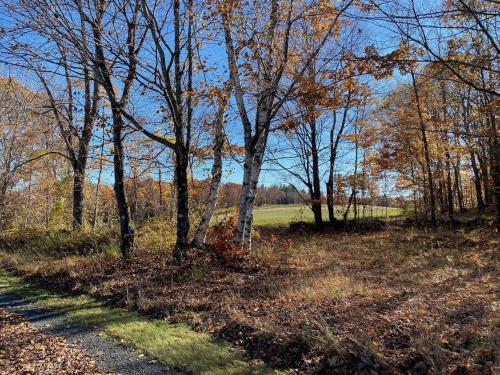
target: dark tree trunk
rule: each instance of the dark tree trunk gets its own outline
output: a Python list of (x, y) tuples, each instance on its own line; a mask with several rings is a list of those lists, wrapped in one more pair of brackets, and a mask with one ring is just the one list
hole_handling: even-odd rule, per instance
[(475, 186), (476, 194), (477, 208), (480, 215), (483, 215), (485, 210), (485, 204), (483, 198), (482, 188), (481, 183), (481, 178), (479, 170), (477, 165), (475, 153), (473, 149), (471, 147), (470, 152), (471, 160), (471, 164), (474, 176), (473, 181)]
[(496, 116), (492, 113), (490, 113), (490, 124), (492, 136), (492, 162), (493, 166), (492, 171), (492, 176), (494, 184), (493, 192), (496, 206), (496, 225), (498, 230), (500, 230), (500, 142), (497, 128), (496, 123)]
[(134, 230), (132, 224), (131, 215), (125, 188), (124, 157), (124, 151), (122, 138), (123, 120), (120, 110), (113, 108), (113, 139), (114, 153), (113, 157), (114, 167), (114, 190), (118, 208), (120, 225), (120, 249), (123, 256), (127, 258), (134, 243)]
[(446, 204), (445, 189), (444, 191), (443, 183), (442, 181), (438, 181), (437, 185), (438, 185), (437, 191), (440, 210), (441, 213), (444, 213), (446, 210), (447, 209)]
[(334, 172), (336, 156), (336, 150), (335, 146), (338, 142), (334, 142), (334, 133), (336, 122), (336, 113), (334, 110), (333, 115), (333, 123), (332, 127), (330, 131), (330, 138), (329, 143), (330, 149), (329, 172), (328, 179), (326, 183), (326, 201), (328, 212), (329, 221), (332, 225), (336, 221), (334, 209)]
[(313, 188), (312, 191), (312, 209), (314, 216), (315, 225), (319, 227), (323, 224), (322, 215), (321, 194), (319, 170), (319, 160), (317, 144), (317, 134), (316, 124), (315, 120), (310, 121), (311, 141), (312, 165)]
[(426, 128), (421, 108), (420, 98), (416, 81), (414, 72), (411, 69), (411, 74), (415, 97), (421, 132), (424, 151), (425, 163), (429, 193), (429, 199), (431, 218), (431, 226), (435, 227), (437, 223), (436, 220), (436, 204), (435, 199), (433, 178), (431, 166), (430, 154), (427, 139)]
[(334, 213), (334, 194), (332, 186), (333, 186), (333, 177), (332, 180), (327, 181), (325, 185), (326, 185), (326, 189), (327, 203), (329, 222), (333, 224), (336, 220)]
[(103, 125), (102, 132), (102, 142), (100, 150), (99, 167), (94, 198), (95, 199), (92, 220), (92, 227), (94, 230), (97, 222), (98, 207), (99, 199), (99, 193), (101, 181), (103, 166), (103, 161), (105, 141), (105, 128)]
[(176, 159), (175, 176), (177, 195), (177, 236), (176, 245), (174, 249), (174, 257), (178, 262), (182, 262), (184, 259), (186, 251), (188, 247), (189, 221), (189, 209), (188, 174), (188, 157), (187, 152), (180, 147), (181, 149), (176, 152)]
[(321, 205), (321, 201), (318, 199), (314, 199), (312, 203), (312, 209), (314, 217), (315, 224), (318, 228), (319, 227), (323, 224), (322, 215), (321, 209), (322, 211)]
[(448, 151), (446, 154), (446, 158), (447, 180), (447, 195), (448, 203), (447, 201), (448, 209), (448, 217), (451, 223), (454, 219), (454, 209), (453, 192), (452, 183), (451, 170), (450, 155)]
[(343, 217), (344, 224), (346, 227), (347, 223), (348, 216), (350, 209), (350, 208), (356, 193), (354, 189), (353, 189), (349, 198), (347, 206), (344, 212)]
[(427, 178), (429, 193), (429, 199), (431, 219), (431, 227), (435, 227), (437, 223), (436, 220), (436, 208), (434, 188), (433, 178), (430, 158), (427, 140), (425, 127), (422, 127), (421, 132), (422, 130), (422, 138), (424, 146), (424, 151), (426, 167)]
[(482, 180), (482, 184), (484, 195), (484, 200), (485, 206), (490, 206), (492, 203), (492, 192), (490, 189), (490, 178), (488, 168), (488, 162), (484, 145), (480, 144), (480, 146), (477, 155), (477, 159), (481, 173), (480, 174)]
[[(451, 172), (451, 158), (450, 153), (448, 148), (446, 151), (446, 160), (445, 164), (446, 172), (447, 203), (448, 213), (448, 217), (451, 224), (454, 219), (454, 211), (453, 192)], [(443, 105), (443, 122), (446, 123), (448, 119), (447, 101), (447, 97), (446, 86), (445, 80), (441, 80), (441, 89)], [(444, 138), (444, 144), (449, 146), (449, 138), (447, 133), (443, 134)]]
[[(130, 210), (126, 194), (125, 186), (124, 157), (125, 157), (123, 144), (124, 112), (124, 107), (128, 100), (133, 81), (136, 73), (138, 49), (135, 43), (134, 37), (136, 29), (136, 22), (128, 22), (127, 26), (128, 40), (128, 51), (127, 55), (128, 65), (128, 69), (126, 77), (123, 81), (123, 86), (121, 98), (117, 98), (110, 71), (105, 55), (101, 28), (106, 7), (106, 2), (100, 0), (95, 17), (95, 21), (91, 23), (96, 55), (95, 63), (102, 79), (102, 84), (107, 94), (108, 99), (111, 105), (112, 114), (113, 150), (114, 180), (114, 190), (118, 209), (120, 226), (120, 249), (123, 256), (127, 258), (134, 244), (134, 230), (131, 218)], [(135, 5), (134, 12), (134, 20), (138, 12), (138, 4)]]
[(161, 168), (159, 165), (158, 170), (158, 180), (159, 198), (159, 212), (162, 213), (164, 204), (163, 203), (163, 196), (162, 177)]
[(454, 166), (454, 171), (455, 187), (458, 204), (460, 212), (465, 212), (464, 195), (462, 189), (462, 185), (461, 181), (460, 170), (459, 162), (458, 159), (456, 163)]
[(330, 223), (334, 223), (336, 220), (334, 214), (334, 169), (337, 156), (337, 151), (340, 140), (347, 122), (347, 115), (351, 102), (351, 92), (349, 89), (346, 99), (345, 105), (343, 108), (343, 115), (339, 130), (334, 141), (334, 133), (337, 121), (336, 111), (333, 112), (333, 122), (332, 127), (330, 131), (330, 155), (329, 176), (326, 185), (327, 199), (327, 203), (329, 219)]
[(79, 164), (74, 166), (73, 183), (73, 214), (72, 227), (74, 231), (78, 231), (82, 229), (84, 222), (84, 196), (85, 174), (85, 167)]
[(5, 226), (6, 219), (5, 216), (6, 197), (7, 191), (7, 184), (5, 180), (5, 179), (0, 177), (0, 232)]

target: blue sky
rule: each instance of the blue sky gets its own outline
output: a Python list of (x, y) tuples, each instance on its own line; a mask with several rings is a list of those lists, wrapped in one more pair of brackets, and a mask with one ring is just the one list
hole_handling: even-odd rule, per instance
[[(356, 47), (359, 53), (366, 46), (372, 44), (377, 46), (382, 53), (387, 53), (397, 46), (397, 42), (386, 29), (372, 23), (364, 22), (358, 26), (363, 30), (360, 42)], [(205, 44), (200, 53), (207, 58), (215, 69), (212, 79), (216, 79), (217, 74), (224, 77), (228, 74), (225, 72), (226, 64), (225, 48), (220, 41)], [(285, 172), (268, 171), (275, 167), (269, 163), (264, 165), (260, 180), (260, 184), (268, 185), (286, 183), (291, 181), (290, 175)], [(226, 127), (231, 143), (242, 144), (242, 129), (239, 118), (236, 112), (233, 99), (232, 104), (233, 111), (229, 114), (230, 120)], [(4, 65), (1, 74), (13, 76), (25, 84), (39, 90), (40, 86), (32, 74), (17, 68), (10, 68)], [(240, 183), (242, 178), (242, 169), (239, 163), (229, 160), (225, 160), (225, 172), (223, 178), (224, 182), (231, 182)], [(337, 164), (337, 173), (347, 173), (352, 169), (353, 155), (346, 152), (352, 145), (345, 145), (339, 153), (342, 157)], [(141, 108), (141, 113), (152, 114), (158, 105), (152, 101), (147, 101), (148, 97), (142, 97), (135, 91), (132, 97), (132, 101)], [(376, 92), (381, 93), (393, 87), (401, 77), (396, 76), (394, 80), (381, 82), (373, 82)], [(206, 177), (211, 163), (207, 163), (195, 171), (195, 177), (200, 178)], [(269, 147), (279, 147), (279, 137), (271, 134), (269, 141)], [(106, 181), (112, 182), (111, 168), (106, 168), (104, 176)], [(0, 25), (8, 24), (10, 20), (0, 19)], [(154, 114), (151, 119), (155, 118)]]

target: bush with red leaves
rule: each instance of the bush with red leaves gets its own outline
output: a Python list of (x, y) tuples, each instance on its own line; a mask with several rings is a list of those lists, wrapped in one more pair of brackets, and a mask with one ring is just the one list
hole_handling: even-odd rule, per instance
[(219, 224), (213, 226), (209, 229), (208, 238), (208, 242), (212, 247), (218, 258), (223, 261), (225, 265), (232, 267), (237, 267), (241, 264), (248, 252), (247, 249), (239, 245), (233, 240), (236, 232), (236, 223), (234, 217), (229, 217)]

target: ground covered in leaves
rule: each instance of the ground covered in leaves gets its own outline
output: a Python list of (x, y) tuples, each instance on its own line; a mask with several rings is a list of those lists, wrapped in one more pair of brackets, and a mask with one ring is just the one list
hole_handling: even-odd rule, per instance
[(112, 374), (108, 372), (101, 372), (93, 359), (70, 344), (62, 337), (42, 331), (20, 316), (4, 308), (0, 308), (0, 374), (5, 375), (15, 374), (20, 375), (58, 375), (62, 374), (79, 375), (89, 375)]
[(493, 374), (499, 366), (500, 346), (498, 311), (498, 295), (500, 236), (491, 227), (429, 230), (392, 225), (383, 230), (366, 234), (340, 233), (292, 233), (286, 231), (262, 233), (252, 253), (239, 268), (225, 266), (208, 252), (197, 250), (186, 265), (176, 267), (168, 254), (137, 251), (128, 263), (104, 255), (27, 259), (25, 255), (6, 254), (2, 258), (2, 266), (44, 286), (67, 291), (86, 292), (173, 322), (187, 322), (196, 329), (209, 332), (243, 347), (250, 356), (264, 359), (268, 364), (292, 373), (339, 374), (347, 373), (370, 374), (384, 373), (435, 374)]

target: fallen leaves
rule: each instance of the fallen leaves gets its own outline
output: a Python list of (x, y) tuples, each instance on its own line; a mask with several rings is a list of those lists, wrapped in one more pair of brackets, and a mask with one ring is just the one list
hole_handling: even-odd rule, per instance
[(0, 375), (53, 375), (65, 374), (72, 375), (109, 375), (113, 373), (100, 371), (94, 360), (67, 342), (63, 337), (44, 332), (20, 316), (0, 307)]
[(443, 373), (456, 374), (492, 373), (498, 358), (498, 337), (496, 333), (498, 262), (499, 237), (486, 228), (429, 231), (396, 226), (381, 231), (360, 235), (345, 233), (326, 233), (307, 237), (300, 233), (282, 232), (263, 233), (260, 240), (254, 242), (256, 251), (249, 266), (238, 269), (225, 267), (208, 256), (203, 262), (198, 258), (187, 266), (177, 266), (164, 254), (135, 252), (128, 264), (117, 262), (116, 258), (82, 257), (79, 262), (67, 263), (63, 259), (46, 261), (41, 268), (41, 262), (30, 260), (29, 267), (11, 264), (10, 269), (23, 273), (25, 279), (68, 291), (78, 283), (93, 290), (95, 294), (172, 322), (189, 322), (196, 330), (208, 332), (242, 347), (251, 357), (263, 359), (270, 365), (300, 374), (335, 373), (357, 366), (359, 372), (431, 373), (435, 367)]

